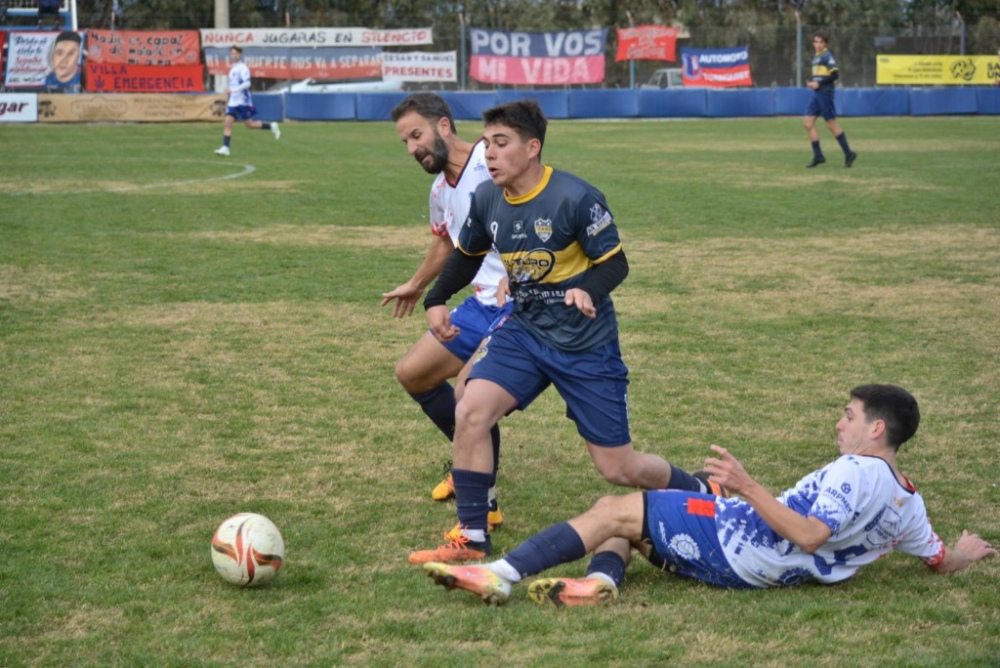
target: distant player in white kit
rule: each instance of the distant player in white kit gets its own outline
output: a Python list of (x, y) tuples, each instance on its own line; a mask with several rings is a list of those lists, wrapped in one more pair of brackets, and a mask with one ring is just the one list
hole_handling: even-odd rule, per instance
[(252, 119), (256, 112), (252, 102), (251, 89), (251, 76), (249, 68), (243, 61), (243, 49), (238, 46), (232, 46), (230, 50), (230, 60), (231, 66), (228, 77), (228, 87), (225, 92), (229, 96), (224, 121), (223, 145), (214, 152), (219, 155), (226, 156), (230, 155), (230, 146), (233, 126), (236, 120), (242, 120), (247, 128), (268, 130), (272, 132), (276, 140), (280, 138), (280, 131), (278, 122), (270, 123)]
[[(418, 93), (405, 98), (391, 113), (399, 138), (426, 172), (437, 175), (430, 189), (430, 224), (433, 240), (422, 263), (409, 280), (383, 295), (382, 307), (393, 301), (393, 317), (405, 317), (412, 314), (425, 289), (438, 275), (457, 244), (458, 235), (467, 218), (472, 195), (481, 182), (490, 181), (483, 140), (467, 143), (457, 135), (451, 110), (444, 98), (432, 93)], [(498, 255), (494, 252), (489, 254), (472, 282), (476, 291), (452, 312), (452, 322), (461, 329), (460, 336), (443, 344), (428, 330), (397, 363), (395, 374), (398, 381), (451, 443), (455, 428), (456, 390), (447, 381), (455, 378), (474, 354), (493, 323), (509, 313), (510, 305), (497, 306), (497, 287), (507, 275)], [(504, 520), (494, 497), (500, 438), (498, 425), (493, 425), (491, 432), (494, 454), (494, 465), (491, 481), (489, 524), (491, 528)], [(451, 473), (431, 491), (434, 500), (445, 500), (455, 495)]]

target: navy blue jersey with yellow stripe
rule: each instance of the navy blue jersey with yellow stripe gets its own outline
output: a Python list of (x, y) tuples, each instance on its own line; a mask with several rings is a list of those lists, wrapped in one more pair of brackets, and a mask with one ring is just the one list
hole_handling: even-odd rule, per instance
[(835, 58), (830, 49), (826, 49), (814, 55), (812, 62), (812, 80), (818, 83), (819, 87), (818, 91), (826, 93), (833, 93), (836, 79), (838, 78), (838, 70)]
[(588, 276), (593, 267), (622, 250), (619, 235), (603, 194), (585, 181), (569, 173), (546, 167), (539, 186), (523, 196), (509, 199), (501, 189), (488, 182), (481, 184), (473, 197), (468, 222), (461, 230), (459, 249), (469, 255), (482, 255), (496, 248), (508, 273), (514, 306), (511, 318), (547, 345), (566, 351), (583, 351), (604, 344), (617, 337), (618, 325), (612, 300), (608, 296), (595, 305), (597, 316), (591, 320), (574, 306), (565, 306), (565, 291), (581, 284)]

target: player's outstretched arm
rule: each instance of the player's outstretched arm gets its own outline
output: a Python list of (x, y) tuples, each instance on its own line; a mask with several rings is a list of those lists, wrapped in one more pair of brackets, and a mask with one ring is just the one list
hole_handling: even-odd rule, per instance
[(979, 560), (996, 555), (997, 551), (986, 541), (976, 534), (971, 534), (966, 530), (951, 548), (946, 549), (945, 558), (936, 565), (931, 567), (934, 572), (941, 574), (963, 570)]
[(424, 292), (425, 287), (438, 276), (453, 250), (453, 245), (448, 237), (435, 237), (428, 250), (425, 258), (411, 279), (388, 292), (382, 293), (381, 308), (393, 301), (393, 318), (400, 318), (412, 315), (416, 306)]

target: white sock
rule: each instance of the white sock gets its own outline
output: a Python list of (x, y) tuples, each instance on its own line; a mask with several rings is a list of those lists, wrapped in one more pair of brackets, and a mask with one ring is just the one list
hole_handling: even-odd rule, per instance
[(517, 583), (522, 579), (520, 573), (504, 559), (501, 559), (487, 564), (487, 568), (502, 578), (512, 583)]
[(479, 530), (463, 529), (461, 533), (474, 542), (482, 542), (486, 540), (486, 534), (485, 530)]
[(598, 579), (604, 581), (609, 584), (613, 586), (617, 589), (617, 586), (613, 579), (608, 575), (604, 573), (600, 572), (595, 572), (587, 574), (586, 578)]

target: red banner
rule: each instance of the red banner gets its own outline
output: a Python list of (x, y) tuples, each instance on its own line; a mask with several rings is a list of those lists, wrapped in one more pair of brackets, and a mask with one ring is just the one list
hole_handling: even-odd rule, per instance
[(200, 63), (200, 37), (198, 31), (121, 31), (87, 30), (87, 60), (100, 63), (118, 63), (122, 64), (163, 66), (174, 65), (191, 65)]
[(676, 41), (679, 32), (677, 28), (653, 25), (622, 29), (617, 29), (618, 49), (615, 62), (627, 60), (639, 60), (676, 61)]
[(4, 59), (5, 47), (6, 31), (0, 31), (0, 73), (4, 72)]
[(86, 81), (85, 90), (89, 92), (162, 93), (204, 93), (204, 67), (200, 65), (180, 65), (160, 67), (155, 66), (101, 63), (88, 62), (86, 64)]

